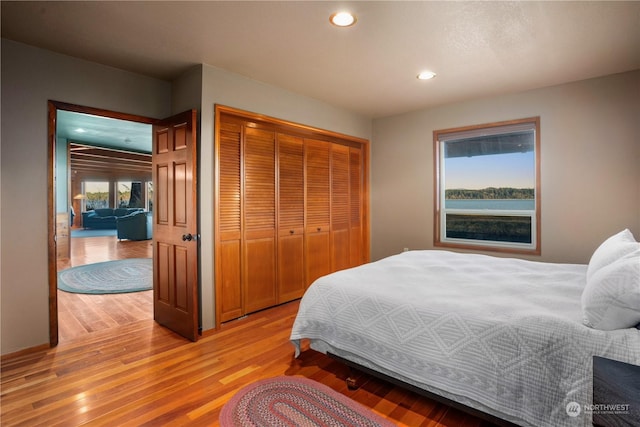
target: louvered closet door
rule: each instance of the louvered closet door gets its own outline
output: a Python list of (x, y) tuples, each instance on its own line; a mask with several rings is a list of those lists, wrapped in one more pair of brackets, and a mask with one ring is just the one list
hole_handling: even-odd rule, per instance
[(361, 148), (349, 147), (349, 178), (350, 200), (350, 262), (351, 267), (361, 265), (364, 261), (363, 242), (364, 238), (363, 231), (363, 199), (362, 201), (363, 194), (362, 159)]
[(304, 267), (304, 142), (302, 138), (278, 133), (277, 137), (278, 147), (278, 285), (278, 302), (282, 303), (301, 297), (305, 290)]
[(331, 273), (330, 242), (330, 212), (331, 206), (330, 193), (331, 189), (330, 174), (330, 152), (331, 144), (327, 142), (307, 139), (305, 143), (306, 198), (305, 216), (306, 214), (305, 246), (306, 282), (308, 286), (319, 277)]
[(216, 260), (217, 281), (216, 288), (216, 298), (220, 321), (224, 322), (244, 315), (242, 300), (241, 273), (242, 236), (241, 231), (242, 218), (241, 201), (241, 124), (224, 123), (220, 123), (219, 151), (218, 155), (219, 163), (219, 171), (218, 186), (219, 190), (218, 213), (218, 244)]
[(349, 220), (350, 216), (349, 171), (349, 147), (333, 143), (331, 151), (331, 260), (332, 272), (351, 267), (350, 248), (350, 224)]
[(275, 132), (245, 126), (244, 157), (244, 239), (243, 292), (245, 312), (249, 313), (277, 304), (276, 275), (276, 192), (275, 169)]

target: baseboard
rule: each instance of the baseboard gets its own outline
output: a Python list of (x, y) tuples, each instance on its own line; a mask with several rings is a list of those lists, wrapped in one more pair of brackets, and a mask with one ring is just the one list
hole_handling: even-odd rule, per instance
[(0, 356), (0, 361), (4, 362), (6, 360), (12, 359), (18, 357), (31, 354), (50, 349), (52, 347), (48, 344), (44, 344), (17, 351), (12, 353), (4, 354)]

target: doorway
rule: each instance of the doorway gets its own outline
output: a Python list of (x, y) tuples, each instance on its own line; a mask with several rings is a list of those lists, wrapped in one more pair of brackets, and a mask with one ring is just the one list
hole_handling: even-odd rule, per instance
[[(59, 270), (80, 265), (129, 258), (153, 258), (152, 240), (134, 241), (118, 240), (115, 229), (96, 230), (95, 236), (72, 237), (75, 232), (83, 233), (82, 212), (99, 207), (100, 203), (116, 209), (129, 201), (123, 200), (123, 192), (132, 181), (141, 182), (144, 190), (152, 189), (151, 156), (152, 124), (157, 120), (105, 110), (49, 101), (49, 163), (53, 169), (49, 192), (49, 208), (56, 218), (55, 226), (49, 223), (50, 235), (54, 236), (55, 251), (50, 248), (49, 266), (50, 278), (50, 345), (57, 345), (61, 337), (65, 340), (73, 338), (85, 331), (89, 333), (137, 320), (153, 318), (153, 291), (124, 294), (91, 295), (61, 292), (57, 288), (57, 278)], [(85, 183), (107, 183), (107, 200), (87, 200), (87, 194), (104, 198), (100, 191), (86, 191)], [(140, 207), (148, 211), (152, 204), (150, 192), (144, 191)], [(68, 223), (68, 229), (61, 229), (60, 216)], [(71, 150), (75, 150), (77, 159), (72, 161)], [(132, 153), (144, 153), (148, 158), (146, 163), (143, 155)], [(63, 260), (59, 259), (61, 249)]]
[(58, 277), (56, 264), (58, 231), (56, 197), (57, 115), (59, 111), (70, 111), (91, 115), (152, 125), (152, 184), (154, 189), (152, 225), (153, 263), (153, 320), (192, 341), (196, 341), (201, 333), (199, 267), (200, 250), (199, 246), (198, 211), (199, 202), (197, 161), (198, 157), (197, 111), (192, 109), (161, 120), (53, 101), (48, 102), (48, 250), (50, 345), (55, 346), (59, 341), (58, 299), (57, 294)]

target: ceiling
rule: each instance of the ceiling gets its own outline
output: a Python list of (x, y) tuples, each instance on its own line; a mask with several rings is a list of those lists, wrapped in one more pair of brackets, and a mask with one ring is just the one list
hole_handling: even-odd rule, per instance
[[(117, 1), (19, 2), (1, 1), (1, 29), (2, 37), (130, 71), (171, 81), (195, 64), (208, 64), (373, 118), (384, 117), (464, 100), (532, 89), (632, 70), (640, 69), (640, 2), (594, 2), (376, 1), (331, 2), (327, 1), (202, 1), (192, 2), (170, 1)], [(357, 15), (357, 25), (347, 28), (335, 28), (327, 21), (331, 13), (348, 8)], [(436, 79), (425, 81), (416, 80), (416, 75), (425, 68), (437, 72)]]
[(152, 139), (152, 125), (134, 122), (62, 110), (58, 110), (56, 124), (57, 137), (66, 139), (69, 141), (107, 148), (113, 148), (142, 153), (151, 153)]
[(69, 154), (70, 168), (73, 174), (79, 173), (85, 178), (98, 178), (106, 176), (116, 176), (119, 178), (126, 177), (133, 179), (142, 177), (146, 178), (150, 178), (152, 174), (152, 158), (151, 154), (134, 153), (73, 143), (69, 143)]

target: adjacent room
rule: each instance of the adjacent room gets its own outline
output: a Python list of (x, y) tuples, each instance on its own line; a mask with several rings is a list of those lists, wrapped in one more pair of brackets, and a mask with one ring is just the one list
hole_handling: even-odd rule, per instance
[(55, 188), (57, 240), (56, 263), (58, 274), (58, 296), (59, 340), (63, 342), (94, 332), (153, 317), (151, 292), (152, 284), (152, 212), (153, 186), (151, 168), (151, 125), (98, 115), (58, 109), (56, 113), (55, 131), (56, 137), (56, 184)]
[(155, 425), (234, 426), (262, 425), (330, 425), (531, 427), (640, 425), (640, 2), (398, 1), (311, 2), (287, 1), (115, 2), (97, 1), (1, 1), (1, 189), (0, 350), (2, 365), (0, 415), (3, 425)]

